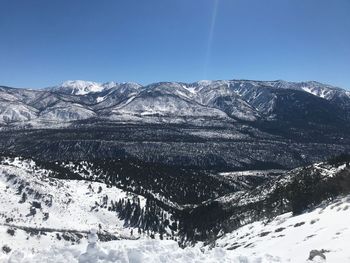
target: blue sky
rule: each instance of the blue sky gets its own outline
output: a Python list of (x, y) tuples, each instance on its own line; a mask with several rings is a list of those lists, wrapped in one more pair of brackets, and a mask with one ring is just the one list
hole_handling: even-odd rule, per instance
[(350, 89), (350, 0), (175, 0), (103, 0), (99, 1), (81, 0), (62, 0), (58, 1), (38, 0), (0, 0), (0, 85), (36, 88), (51, 86), (68, 79), (79, 79), (99, 81), (133, 81), (145, 84), (160, 81), (181, 81), (188, 82), (204, 79), (250, 79), (269, 80), (282, 79), (294, 81), (315, 80)]

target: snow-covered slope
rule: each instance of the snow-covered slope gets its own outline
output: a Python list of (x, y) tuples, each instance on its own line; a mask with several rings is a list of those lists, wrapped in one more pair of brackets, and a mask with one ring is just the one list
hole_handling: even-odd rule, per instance
[[(92, 228), (98, 228), (101, 233), (114, 237), (119, 237), (125, 235), (130, 235), (131, 228), (125, 227), (125, 221), (118, 218), (118, 214), (111, 208), (111, 204), (122, 199), (140, 203), (141, 208), (145, 206), (146, 199), (141, 196), (130, 193), (114, 187), (107, 187), (106, 184), (81, 180), (69, 180), (53, 178), (53, 171), (38, 167), (34, 161), (28, 159), (14, 158), (5, 158), (0, 165), (0, 227), (1, 231), (0, 246), (7, 245), (11, 247), (22, 246), (27, 246), (29, 241), (39, 245), (46, 242), (49, 235), (52, 244), (61, 242), (61, 238), (56, 236), (64, 233), (68, 235), (80, 234), (80, 237)], [(19, 235), (12, 234), (7, 229), (18, 230)], [(33, 236), (31, 232), (38, 232)], [(134, 230), (135, 236), (138, 230)]]
[(243, 80), (233, 80), (229, 82), (233, 87), (239, 91), (241, 87), (245, 89), (250, 88), (256, 87), (255, 88), (261, 87), (277, 89), (292, 89), (306, 92), (319, 97), (329, 100), (333, 99), (335, 95), (336, 96), (346, 95), (348, 91), (329, 85), (314, 81), (298, 82), (289, 82), (281, 80), (271, 81), (265, 81)]
[(229, 81), (218, 81), (216, 82), (199, 82), (193, 85), (198, 91), (194, 96), (195, 100), (204, 105), (218, 109), (224, 112), (229, 116), (233, 118), (242, 120), (253, 121), (257, 120), (260, 116), (259, 112), (247, 102), (245, 101), (231, 89)]
[[(13, 244), (12, 249), (7, 255), (3, 253), (0, 257), (0, 262), (78, 262), (83, 263), (114, 262), (137, 263), (147, 262), (162, 263), (186, 263), (190, 262), (231, 263), (254, 263), (258, 262), (273, 263), (305, 263), (318, 262), (329, 263), (350, 262), (350, 256), (348, 248), (350, 236), (349, 220), (350, 216), (350, 194), (322, 205), (312, 211), (294, 217), (289, 213), (277, 217), (269, 221), (254, 222), (220, 238), (216, 241), (215, 246), (198, 246), (181, 249), (175, 241), (163, 240), (152, 240), (145, 238), (138, 240), (121, 240), (102, 243), (96, 242), (97, 238), (95, 234), (89, 234), (89, 244), (85, 241), (79, 245), (51, 246), (52, 241), (46, 240), (47, 244), (35, 242), (30, 239), (25, 243)], [(16, 235), (23, 235), (23, 233), (16, 233)]]
[(59, 85), (48, 89), (47, 90), (65, 94), (70, 95), (84, 96), (85, 95), (94, 95), (94, 94), (108, 91), (112, 89), (119, 89), (123, 93), (128, 88), (137, 88), (141, 86), (136, 83), (122, 83), (120, 84), (113, 81), (108, 82), (104, 83), (99, 83), (90, 81), (76, 80), (70, 80), (66, 81)]
[[(2, 157), (0, 164), (0, 254), (1, 262), (119, 262), (197, 262), (348, 262), (350, 255), (346, 247), (349, 240), (350, 186), (348, 157), (344, 156), (326, 163), (319, 163), (280, 174), (277, 170), (264, 173), (256, 171), (224, 173), (219, 174), (219, 184), (224, 188), (223, 179), (236, 186), (229, 193), (180, 207), (153, 191), (157, 203), (162, 203), (168, 208), (162, 210), (161, 206), (150, 206), (152, 187), (162, 180), (153, 172), (152, 180), (139, 186), (135, 183), (137, 178), (123, 174), (109, 162), (94, 163), (85, 161), (78, 162), (42, 162), (16, 157)], [(90, 241), (86, 252), (88, 234), (91, 228), (96, 228), (101, 241), (99, 245)], [(163, 225), (163, 234), (157, 232), (141, 231), (140, 222), (146, 225), (153, 224), (157, 227)], [(209, 238), (205, 240), (205, 246), (202, 242), (190, 243), (191, 232), (194, 236), (206, 233)], [(188, 242), (182, 244), (196, 244), (183, 250), (174, 241), (164, 240), (176, 237)], [(122, 186), (133, 191), (141, 191), (143, 196), (122, 190)], [(114, 177), (109, 177), (101, 167), (114, 172)], [(179, 191), (177, 186), (167, 190), (172, 195)], [(197, 193), (204, 189), (200, 184), (196, 183)], [(133, 217), (121, 217), (130, 211)], [(226, 224), (217, 224), (221, 220), (228, 220)], [(118, 177), (123, 180), (115, 187)], [(205, 207), (213, 201), (214, 206)], [(180, 221), (176, 218), (179, 211)], [(182, 193), (186, 187), (180, 187)], [(157, 240), (150, 240), (153, 235)], [(204, 223), (205, 229), (200, 228)], [(123, 166), (128, 170), (130, 166)]]
[(38, 111), (34, 108), (25, 104), (19, 102), (5, 101), (1, 101), (0, 99), (0, 125), (3, 124), (11, 123), (16, 122), (25, 122), (37, 118), (37, 113)]
[(68, 180), (52, 178), (52, 171), (38, 167), (34, 161), (18, 158), (5, 158), (0, 165), (0, 225), (5, 226), (43, 228), (66, 230), (87, 231), (91, 228), (100, 226), (101, 230), (113, 234), (123, 233), (123, 228), (124, 222), (118, 219), (117, 214), (113, 211), (108, 211), (111, 201), (115, 202), (122, 198), (128, 199), (132, 201), (137, 199), (143, 208), (146, 200), (141, 196), (136, 195), (126, 192), (115, 187), (108, 187), (104, 184), (100, 183), (81, 180)]
[(294, 263), (309, 262), (326, 262), (331, 263), (346, 262), (350, 262), (350, 253), (348, 247), (350, 240), (350, 227), (349, 223), (350, 215), (350, 195), (340, 197), (331, 202), (325, 202), (315, 209), (297, 216), (287, 213), (268, 221), (261, 221), (252, 223), (244, 226), (231, 233), (225, 235), (216, 241), (216, 247), (224, 248), (235, 254), (244, 254), (249, 258), (258, 255), (269, 255), (271, 260), (266, 262), (290, 262)]
[(60, 85), (53, 88), (52, 89), (53, 91), (60, 92), (73, 95), (85, 95), (91, 93), (95, 93), (103, 91), (105, 87), (109, 88), (114, 86), (113, 83), (107, 83), (105, 86), (99, 83), (90, 81), (76, 80), (70, 80), (65, 82), (64, 82)]
[[(100, 183), (103, 179), (103, 175), (91, 173), (91, 164), (87, 162), (81, 162), (78, 167), (70, 163), (45, 163), (17, 157), (1, 157), (0, 164), (0, 248), (7, 247), (12, 249), (16, 247), (38, 249), (45, 244), (62, 246), (86, 242), (87, 232), (93, 228), (98, 229), (99, 236), (103, 241), (121, 239), (136, 239), (147, 235), (157, 238), (175, 238), (177, 234), (177, 223), (170, 212), (159, 207), (147, 197), (124, 190), (111, 183)], [(7, 253), (4, 249), (0, 254)]]
[(142, 86), (136, 83), (123, 83), (121, 84), (115, 84), (112, 88), (104, 90), (103, 92), (96, 94), (95, 98), (96, 100), (97, 105), (93, 106), (97, 110), (103, 109), (102, 110), (107, 108), (107, 110), (114, 106), (123, 104), (131, 98), (137, 95), (142, 87)]
[(224, 118), (228, 116), (225, 113), (219, 110), (212, 108), (203, 106), (191, 101), (181, 99), (177, 97), (172, 95), (150, 94), (146, 94), (132, 99), (127, 104), (112, 110), (112, 115), (116, 114), (121, 115), (128, 115), (153, 116), (151, 115), (157, 116), (182, 117), (186, 116), (191, 117), (212, 117), (216, 118), (219, 117)]
[(41, 246), (39, 251), (32, 252), (27, 250), (15, 250), (9, 255), (0, 256), (0, 263), (36, 263), (49, 262), (56, 263), (61, 262), (78, 263), (110, 263), (114, 262), (123, 263), (142, 263), (146, 262), (155, 263), (244, 263), (271, 262), (269, 257), (264, 257), (253, 256), (249, 258), (243, 255), (237, 255), (223, 249), (217, 248), (204, 252), (199, 247), (181, 249), (175, 241), (163, 240), (139, 239), (141, 240), (133, 240), (113, 241), (102, 243), (91, 241), (88, 245), (85, 243), (78, 245), (62, 247), (50, 247), (45, 249)]
[(40, 113), (40, 119), (59, 122), (65, 122), (74, 120), (78, 120), (91, 118), (96, 116), (96, 114), (91, 108), (82, 106), (81, 104), (73, 103), (69, 103), (62, 101), (57, 103), (50, 107), (48, 107)]

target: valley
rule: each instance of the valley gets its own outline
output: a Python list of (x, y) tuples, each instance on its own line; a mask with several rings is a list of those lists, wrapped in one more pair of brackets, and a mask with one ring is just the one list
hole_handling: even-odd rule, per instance
[[(46, 254), (41, 249), (46, 243), (62, 252), (49, 252), (53, 256), (62, 253), (73, 262), (77, 262), (94, 232), (102, 247), (88, 252), (109, 262), (125, 257), (115, 255), (113, 248), (122, 242), (133, 258), (137, 246), (152, 246), (136, 256), (141, 258), (158, 245), (178, 251), (178, 257), (187, 257), (185, 253), (194, 253), (198, 259), (206, 255), (215, 262), (252, 262), (263, 260), (270, 262), (283, 262), (297, 260), (292, 254), (282, 254), (272, 248), (279, 239), (296, 249), (300, 243), (310, 243), (300, 257), (306, 260), (311, 252), (333, 257), (334, 246), (327, 247), (296, 239), (289, 229), (303, 219), (300, 229), (304, 228), (311, 240), (319, 240), (313, 223), (306, 223), (322, 206), (333, 219), (336, 215), (330, 207), (334, 203), (341, 202), (344, 213), (350, 191), (350, 173), (349, 166), (350, 138), (349, 134), (350, 96), (345, 90), (315, 82), (298, 83), (279, 81), (269, 82), (234, 80), (230, 81), (201, 81), (189, 84), (168, 82), (156, 83), (144, 86), (133, 83), (100, 83), (81, 81), (69, 81), (59, 86), (40, 90), (30, 90), (2, 87), (0, 91), (1, 108), (0, 139), (0, 170), (1, 202), (0, 219), (2, 259), (9, 262), (13, 259), (26, 260), (17, 251), (28, 248), (29, 262)], [(346, 237), (331, 228), (326, 240), (338, 235), (342, 241)], [(285, 230), (290, 234), (276, 234)]]

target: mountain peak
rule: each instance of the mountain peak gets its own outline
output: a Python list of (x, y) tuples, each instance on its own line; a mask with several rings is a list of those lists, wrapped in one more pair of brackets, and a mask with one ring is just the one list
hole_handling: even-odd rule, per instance
[(90, 93), (101, 92), (104, 88), (104, 86), (100, 83), (90, 81), (78, 80), (69, 80), (64, 82), (59, 86), (55, 88), (55, 90), (59, 90), (64, 92), (67, 93), (75, 95), (85, 95)]

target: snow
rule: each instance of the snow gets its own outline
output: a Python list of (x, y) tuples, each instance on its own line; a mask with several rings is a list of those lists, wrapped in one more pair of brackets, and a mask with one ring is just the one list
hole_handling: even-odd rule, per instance
[(37, 111), (34, 107), (28, 106), (22, 103), (19, 103), (11, 101), (1, 101), (0, 106), (0, 123), (23, 122), (28, 121), (37, 117)]
[[(72, 90), (72, 92), (71, 93), (75, 95), (85, 95), (90, 93), (94, 93), (103, 91), (105, 87), (101, 84), (96, 82), (79, 80), (70, 80), (63, 83), (62, 83), (61, 87), (66, 88), (71, 88)], [(107, 86), (108, 88), (108, 84), (106, 84)]]
[(219, 173), (219, 175), (226, 177), (233, 178), (239, 176), (261, 176), (265, 177), (266, 175), (273, 174), (278, 174), (284, 172), (284, 170), (272, 169), (270, 170), (247, 170), (243, 171), (225, 172)]
[[(153, 115), (158, 116), (193, 116), (200, 117), (207, 116), (205, 117), (227, 118), (226, 114), (218, 109), (207, 107), (181, 99), (181, 98), (168, 95), (162, 96), (151, 96), (131, 98), (129, 103), (125, 104), (121, 107), (116, 107), (112, 110), (114, 114), (118, 114), (118, 119), (120, 115), (135, 115), (146, 116)], [(111, 117), (112, 119), (116, 117), (112, 115)]]
[(97, 97), (96, 100), (97, 103), (99, 103), (105, 100), (105, 97)]
[(208, 86), (212, 84), (214, 82), (210, 80), (201, 80), (197, 82), (198, 84), (204, 86)]
[[(33, 125), (35, 127), (53, 127), (60, 123), (66, 123), (78, 120), (109, 117), (112, 121), (155, 123), (165, 122), (170, 123), (184, 123), (188, 121), (183, 117), (208, 118), (232, 118), (231, 122), (237, 119), (252, 121), (262, 118), (270, 120), (275, 118), (273, 111), (275, 107), (276, 95), (272, 93), (274, 89), (291, 89), (303, 91), (328, 100), (335, 98), (350, 99), (350, 92), (329, 85), (316, 82), (257, 81), (245, 80), (204, 80), (193, 83), (167, 82), (156, 83), (145, 86), (130, 82), (123, 83), (109, 82), (103, 83), (80, 80), (68, 80), (57, 86), (45, 90), (0, 89), (0, 125), (3, 126), (12, 123), (17, 126)], [(161, 96), (174, 96), (169, 101), (158, 98)], [(161, 116), (170, 117), (172, 118), (162, 118)], [(145, 105), (144, 110), (141, 105)], [(173, 121), (175, 117), (179, 118)]]
[(45, 248), (35, 253), (25, 250), (17, 250), (13, 252), (8, 256), (0, 257), (0, 263), (17, 263), (68, 262), (73, 263), (77, 262), (82, 263), (107, 263), (111, 262), (126, 263), (141, 263), (145, 262), (156, 263), (234, 263), (244, 263), (269, 262), (270, 256), (264, 257), (253, 256), (249, 258), (244, 256), (235, 254), (220, 248), (216, 248), (204, 252), (198, 247), (191, 247), (183, 249), (179, 247), (175, 241), (146, 239), (134, 240), (113, 241), (102, 243), (97, 243), (95, 234), (89, 234), (89, 243), (85, 249), (86, 244), (73, 246)]
[(228, 131), (224, 131), (200, 130), (191, 130), (190, 129), (189, 134), (200, 137), (205, 138), (218, 138), (223, 139), (221, 138), (228, 139), (246, 139), (248, 136), (242, 133), (236, 131), (232, 132)]
[(102, 85), (103, 88), (106, 89), (110, 89), (117, 86), (119, 84), (113, 81), (110, 82), (107, 82), (103, 84)]
[(197, 92), (196, 87), (191, 87), (193, 86), (188, 87), (185, 85), (181, 86), (188, 91), (193, 94), (196, 94)]
[[(11, 226), (18, 228), (44, 228), (54, 232), (70, 231), (80, 231), (85, 232), (94, 227), (98, 227), (105, 233), (117, 236), (128, 236), (132, 228), (125, 227), (123, 221), (119, 219), (115, 211), (109, 211), (108, 207), (111, 201), (115, 202), (122, 198), (128, 199), (131, 201), (135, 198), (140, 199), (140, 206), (143, 207), (146, 201), (144, 197), (127, 192), (115, 187), (108, 187), (102, 183), (84, 181), (57, 179), (51, 177), (52, 171), (38, 168), (34, 161), (17, 158), (12, 159), (8, 158), (3, 161), (0, 165), (0, 227)], [(35, 215), (30, 215), (33, 201), (41, 203), (41, 207), (35, 210)], [(10, 242), (12, 246), (18, 242), (12, 239), (4, 240), (0, 238), (0, 246), (2, 247), (6, 242)], [(22, 188), (21, 192), (27, 195), (26, 201), (21, 202), (22, 197), (19, 188)]]
[(85, 107), (77, 103), (72, 103), (60, 102), (51, 107), (46, 108), (45, 110), (40, 113), (39, 118), (41, 120), (49, 120), (59, 122), (63, 122), (75, 120), (87, 119), (96, 116), (96, 113), (91, 109), (87, 107)]
[[(96, 231), (90, 231), (88, 244), (84, 243), (80, 245), (42, 248), (34, 252), (28, 249), (14, 250), (11, 254), (0, 257), (0, 262), (77, 262), (81, 263), (100, 262), (115, 262), (136, 263), (141, 262), (164, 263), (186, 263), (191, 262), (216, 263), (288, 262), (293, 263), (322, 262), (329, 263), (350, 262), (350, 254), (348, 247), (350, 240), (350, 228), (349, 224), (350, 212), (350, 195), (336, 199), (329, 203), (325, 203), (316, 209), (294, 217), (289, 213), (283, 214), (268, 222), (255, 222), (242, 227), (231, 233), (225, 235), (217, 240), (214, 247), (204, 246), (199, 244), (194, 247), (180, 248), (176, 242), (168, 240), (155, 240), (144, 238), (137, 240), (122, 240), (106, 242), (97, 242)], [(323, 251), (326, 260), (316, 256), (311, 262), (308, 258), (312, 250)]]
[(309, 93), (322, 98), (327, 98), (327, 97), (331, 92), (331, 90), (323, 88), (307, 87), (302, 87), (301, 89)]
[(234, 253), (243, 254), (249, 257), (256, 255), (268, 254), (279, 260), (278, 262), (316, 262), (314, 261), (307, 261), (311, 250), (325, 250), (326, 261), (320, 261), (329, 263), (350, 262), (350, 253), (347, 246), (350, 242), (350, 227), (349, 223), (350, 215), (350, 194), (328, 203), (324, 203), (316, 209), (297, 216), (287, 213), (277, 217), (269, 222), (264, 221), (251, 223), (242, 227), (231, 233), (225, 235), (217, 240), (216, 245), (218, 247), (228, 249), (233, 249)]
[(118, 105), (119, 106), (114, 107), (114, 110), (116, 110), (123, 107), (127, 105), (134, 100), (136, 96), (133, 96), (131, 93), (131, 96), (125, 101)]
[[(80, 161), (79, 166), (75, 165), (71, 162), (65, 163), (62, 164), (62, 167), (68, 168), (68, 169), (77, 174), (78, 174), (83, 178), (90, 179), (88, 180), (94, 179), (94, 180), (98, 178), (98, 177), (102, 177), (104, 176), (102, 171), (98, 170), (94, 170), (94, 172), (91, 168), (91, 163), (90, 163), (86, 161)], [(147, 193), (157, 200), (158, 200), (167, 205), (178, 209), (183, 209), (183, 206), (180, 205), (171, 201), (166, 198), (165, 198), (158, 193), (154, 193), (148, 189)], [(140, 201), (141, 206), (144, 207), (145, 205), (145, 200), (143, 197)], [(170, 213), (169, 215), (167, 211), (164, 211), (164, 214), (168, 215), (170, 218)]]
[[(167, 240), (151, 239), (144, 235), (129, 237), (130, 228), (126, 228), (116, 216), (115, 212), (109, 211), (101, 206), (97, 209), (92, 209), (96, 203), (101, 203), (106, 195), (110, 201), (119, 198), (140, 198), (141, 207), (146, 203), (144, 198), (104, 184), (93, 182), (56, 179), (51, 177), (50, 171), (39, 167), (33, 160), (15, 157), (3, 159), (0, 165), (0, 248), (7, 246), (12, 250), (8, 253), (0, 251), (0, 263), (29, 262), (64, 262), (95, 263), (122, 262), (127, 263), (150, 262), (158, 263), (177, 262), (231, 263), (284, 262), (297, 263), (316, 262), (337, 263), (350, 261), (350, 254), (348, 247), (350, 240), (350, 195), (341, 196), (331, 201), (326, 201), (314, 209), (297, 216), (286, 213), (269, 220), (253, 222), (220, 237), (210, 245), (199, 243), (192, 247), (180, 248), (175, 241)], [(329, 177), (347, 168), (343, 165), (333, 166), (319, 163), (312, 166), (325, 176)], [(81, 162), (81, 169), (74, 167), (72, 163), (64, 163), (62, 167), (77, 169), (88, 177), (94, 176), (88, 162)], [(221, 173), (222, 177), (248, 176), (252, 175), (265, 176), (266, 172), (256, 171)], [(88, 236), (77, 241), (57, 239), (57, 235), (69, 235), (75, 231)], [(99, 242), (96, 234), (107, 233), (115, 235), (119, 240)], [(41, 209), (37, 208), (35, 215), (27, 215), (34, 201), (41, 203)], [(23, 184), (22, 191), (28, 194), (26, 202), (20, 202), (19, 188)], [(312, 261), (308, 260), (311, 251), (315, 256)], [(50, 215), (44, 220), (45, 213)], [(41, 231), (46, 234), (35, 234)], [(289, 180), (287, 174), (285, 180)], [(51, 201), (50, 205), (45, 201)], [(27, 229), (36, 230), (32, 232)], [(14, 234), (9, 233), (13, 230)]]

